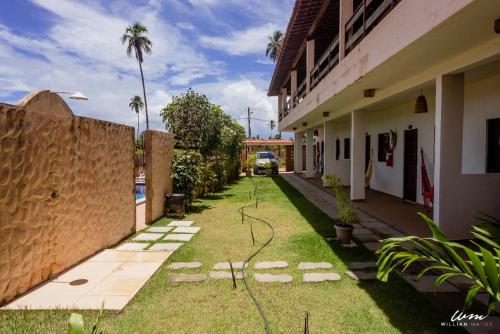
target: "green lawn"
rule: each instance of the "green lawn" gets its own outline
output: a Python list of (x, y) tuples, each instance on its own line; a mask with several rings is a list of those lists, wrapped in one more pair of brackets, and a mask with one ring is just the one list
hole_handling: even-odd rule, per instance
[[(351, 280), (345, 274), (347, 262), (373, 260), (373, 255), (361, 247), (345, 249), (336, 243), (328, 244), (322, 237), (334, 235), (333, 221), (317, 209), (300, 194), (279, 177), (254, 177), (264, 201), (257, 209), (253, 208), (245, 212), (271, 222), (275, 229), (275, 238), (252, 262), (248, 271), (250, 284), (270, 320), (271, 333), (303, 333), (304, 311), (310, 312), (309, 328), (312, 333), (399, 333), (446, 332), (438, 323), (450, 317), (441, 314), (421, 295), (402, 280), (394, 276), (387, 285), (377, 281), (361, 283)], [(191, 241), (174, 253), (122, 312), (105, 312), (102, 327), (108, 333), (263, 333), (263, 325), (258, 312), (245, 289), (242, 281), (238, 281), (238, 289), (232, 290), (232, 280), (207, 280), (201, 283), (172, 283), (168, 281), (167, 264), (178, 261), (202, 261), (202, 269), (182, 271), (188, 273), (200, 272), (206, 274), (216, 262), (243, 260), (257, 248), (252, 245), (248, 223), (242, 226), (238, 208), (249, 203), (250, 180), (245, 178), (223, 192), (195, 203), (194, 212), (186, 217), (203, 228)], [(70, 311), (0, 311), (0, 333), (64, 333)], [(342, 280), (337, 282), (306, 284), (301, 282), (302, 272), (296, 269), (298, 263), (303, 261), (328, 261), (333, 263), (335, 272), (341, 274)], [(289, 268), (259, 271), (290, 274), (295, 278), (291, 284), (257, 283), (252, 279), (253, 261), (283, 260), (289, 262)], [(264, 241), (269, 234), (268, 228), (254, 223), (254, 232), (258, 240)], [(94, 319), (96, 312), (82, 312), (87, 323)], [(161, 227), (171, 220), (161, 219), (155, 225)]]

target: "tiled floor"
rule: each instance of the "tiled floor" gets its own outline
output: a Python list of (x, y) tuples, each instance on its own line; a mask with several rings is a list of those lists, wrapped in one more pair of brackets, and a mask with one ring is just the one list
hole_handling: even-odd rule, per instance
[[(39, 310), (59, 308), (76, 309), (99, 309), (104, 301), (104, 308), (110, 310), (121, 310), (172, 253), (168, 251), (160, 252), (113, 250), (107, 249), (83, 262), (5, 306), (4, 309), (22, 309), (27, 308)], [(70, 282), (83, 279), (88, 281), (83, 284), (79, 285), (71, 285)]]

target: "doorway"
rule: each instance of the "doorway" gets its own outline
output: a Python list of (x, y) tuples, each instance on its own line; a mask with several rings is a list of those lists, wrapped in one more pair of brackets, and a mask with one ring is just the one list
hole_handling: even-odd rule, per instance
[(365, 140), (365, 173), (367, 172), (369, 163), (371, 156), (371, 140), (370, 135), (366, 135)]
[(418, 157), (418, 129), (412, 129), (410, 130), (405, 130), (404, 135), (404, 182), (403, 197), (404, 199), (412, 202), (416, 202), (417, 186), (417, 179)]
[(487, 120), (487, 173), (500, 173), (500, 118), (495, 119), (491, 119)]

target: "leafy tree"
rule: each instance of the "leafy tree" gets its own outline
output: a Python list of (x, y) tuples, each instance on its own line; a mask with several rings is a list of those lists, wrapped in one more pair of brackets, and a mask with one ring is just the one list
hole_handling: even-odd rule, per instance
[(195, 189), (202, 183), (202, 171), (200, 165), (200, 155), (192, 152), (188, 154), (184, 152), (175, 155), (172, 166), (173, 191), (176, 193), (181, 193), (185, 195), (187, 205), (190, 206), (195, 196)]
[(135, 95), (132, 99), (131, 97), (131, 102), (129, 103), (129, 107), (136, 112), (137, 116), (137, 133), (136, 138), (139, 138), (139, 111), (144, 109), (144, 105), (140, 97), (140, 96)]
[(276, 126), (276, 125), (274, 120), (270, 120), (270, 121), (268, 125), (271, 131), (271, 135), (269, 139), (272, 139), (272, 132)]
[(144, 102), (146, 115), (146, 127), (149, 131), (149, 123), (147, 102), (143, 71), (142, 64), (144, 60), (144, 54), (151, 54), (152, 43), (147, 36), (143, 36), (148, 32), (147, 28), (143, 25), (137, 22), (127, 27), (121, 39), (123, 44), (127, 43), (126, 53), (130, 59), (133, 50), (135, 53), (135, 57), (139, 64), (142, 83), (143, 91)]
[(267, 45), (266, 52), (266, 56), (270, 57), (275, 63), (279, 54), (281, 50), (283, 39), (283, 34), (281, 31), (277, 30), (270, 36), (268, 36), (269, 41)]
[(186, 151), (190, 149), (199, 149), (204, 145), (203, 142), (211, 135), (207, 134), (213, 130), (214, 123), (211, 121), (212, 105), (206, 96), (194, 91), (190, 87), (186, 93), (173, 97), (172, 101), (161, 111), (161, 115), (166, 126), (174, 135), (177, 143)]

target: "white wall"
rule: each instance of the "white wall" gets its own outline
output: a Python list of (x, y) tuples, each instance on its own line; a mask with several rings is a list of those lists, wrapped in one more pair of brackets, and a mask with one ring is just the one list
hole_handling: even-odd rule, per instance
[[(414, 129), (418, 129), (418, 156), (417, 179), (417, 203), (423, 203), (423, 199), (421, 193), (421, 173), (420, 168), (421, 164), (420, 149), (422, 147), (424, 151), (425, 161), (431, 184), (433, 179), (434, 149), (434, 129), (435, 107), (435, 94), (434, 89), (428, 89), (423, 92), (426, 97), (428, 108), (428, 113), (422, 114), (414, 114), (415, 104), (418, 94), (415, 97), (415, 99), (398, 105), (367, 112), (367, 132), (371, 137), (371, 147), (373, 150), (373, 173), (370, 185), (372, 189), (384, 192), (399, 197), (403, 197), (404, 153), (404, 131), (408, 129), (410, 125)], [(394, 162), (392, 167), (386, 165), (386, 162), (378, 162), (378, 134), (389, 132), (389, 128), (397, 132), (397, 144), (393, 154)]]
[[(335, 175), (341, 179), (344, 185), (350, 186), (350, 159), (344, 159), (344, 138), (350, 138), (351, 134), (350, 133), (351, 124), (350, 119), (349, 121), (335, 122), (334, 120), (333, 127), (333, 133), (334, 137), (333, 150), (334, 150), (333, 155), (334, 159), (332, 165), (333, 165), (332, 169)], [(339, 160), (335, 160), (336, 153), (335, 150), (335, 142), (337, 138), (340, 139), (340, 153)]]
[(464, 114), (462, 160), (462, 174), (484, 174), (486, 170), (486, 119), (500, 118), (500, 62), (495, 62), (470, 71), (465, 72), (464, 95)]

